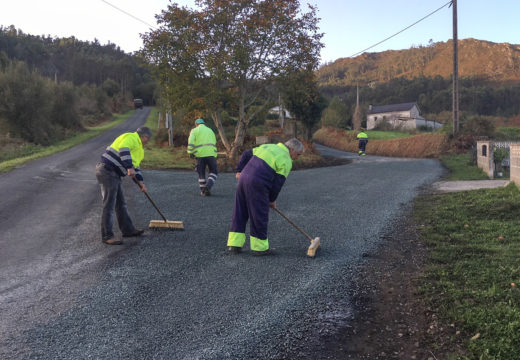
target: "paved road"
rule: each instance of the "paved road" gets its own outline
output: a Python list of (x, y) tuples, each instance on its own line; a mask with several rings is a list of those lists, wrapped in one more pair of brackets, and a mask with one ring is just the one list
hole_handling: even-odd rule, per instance
[[(417, 194), (419, 188), (436, 180), (442, 172), (442, 167), (434, 160), (389, 159), (369, 156), (357, 158), (352, 154), (336, 153), (356, 160), (348, 165), (291, 172), (278, 200), (278, 207), (313, 236), (321, 236), (322, 248), (315, 259), (306, 258), (307, 240), (276, 214), (272, 213), (269, 236), (276, 255), (268, 257), (255, 257), (247, 250), (239, 256), (225, 254), (225, 248), (236, 184), (233, 174), (220, 174), (211, 197), (203, 198), (198, 195), (196, 174), (192, 172), (147, 171), (145, 177), (150, 193), (170, 220), (184, 220), (185, 231), (147, 231), (144, 237), (126, 242), (123, 247), (102, 246), (98, 237), (100, 199), (92, 170), (95, 161), (78, 170), (70, 159), (71, 167), (55, 166), (47, 175), (37, 172), (50, 166), (36, 166), (25, 176), (43, 178), (20, 188), (11, 185), (9, 194), (33, 194), (21, 200), (11, 199), (7, 208), (0, 210), (10, 218), (0, 223), (7, 228), (8, 238), (2, 237), (0, 358), (64, 359), (81, 358), (114, 359), (273, 359), (309, 355), (309, 348), (322, 332), (348, 322), (351, 317), (349, 284), (353, 273), (366, 252), (376, 251), (381, 237)], [(126, 191), (136, 223), (145, 227), (149, 219), (160, 219), (144, 197), (126, 180)], [(79, 189), (75, 198), (59, 189), (67, 183)], [(100, 147), (74, 151), (77, 157), (86, 151), (97, 156)], [(37, 198), (32, 188), (39, 181), (46, 185), (37, 188), (37, 192), (50, 193)], [(67, 221), (62, 220), (64, 204), (72, 204), (66, 211)], [(4, 175), (0, 180), (3, 185), (9, 177)], [(62, 225), (42, 225), (55, 222)], [(25, 245), (17, 245), (19, 238)], [(46, 180), (52, 174), (54, 181)]]
[(78, 290), (96, 280), (109, 252), (97, 240), (99, 232), (98, 207), (100, 199), (100, 192), (94, 173), (100, 155), (116, 136), (125, 131), (133, 131), (144, 122), (150, 111), (149, 107), (136, 112), (134, 116), (111, 130), (83, 144), (66, 151), (27, 164), (5, 174), (0, 174), (0, 186), (2, 193), (0, 204), (0, 316), (0, 358), (5, 358), (6, 349), (4, 341), (8, 336), (18, 336), (17, 331), (30, 328), (35, 324), (53, 317), (71, 306)]

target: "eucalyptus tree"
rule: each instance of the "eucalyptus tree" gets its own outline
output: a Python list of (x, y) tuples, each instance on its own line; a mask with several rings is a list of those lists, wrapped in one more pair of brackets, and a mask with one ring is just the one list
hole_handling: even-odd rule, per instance
[[(173, 3), (157, 17), (159, 28), (143, 35), (144, 48), (141, 53), (153, 67), (164, 96), (173, 109), (196, 109), (209, 113), (216, 126), (229, 157), (235, 159), (244, 141), (248, 125), (261, 112), (272, 103), (277, 78), (287, 73), (303, 69), (317, 69), (322, 46), (315, 7), (308, 5), (307, 11), (302, 11), (298, 0), (196, 0), (196, 10)], [(224, 110), (231, 112), (237, 117), (234, 141), (229, 141), (225, 134), (221, 116)]]

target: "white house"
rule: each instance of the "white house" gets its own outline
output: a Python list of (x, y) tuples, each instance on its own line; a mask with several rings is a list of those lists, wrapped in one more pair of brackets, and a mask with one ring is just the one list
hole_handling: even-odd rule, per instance
[(290, 113), (287, 109), (284, 108), (280, 109), (280, 106), (276, 106), (276, 107), (271, 108), (267, 111), (271, 114), (273, 114), (280, 115), (283, 109), (283, 114), (284, 118), (291, 119), (292, 117)]
[(417, 129), (421, 127), (426, 127), (436, 129), (441, 128), (443, 124), (433, 121), (428, 121), (420, 115), (420, 110), (416, 102), (411, 103), (393, 104), (392, 105), (374, 106), (370, 105), (367, 117), (367, 130), (373, 129), (380, 123), (385, 122), (394, 128), (407, 129)]

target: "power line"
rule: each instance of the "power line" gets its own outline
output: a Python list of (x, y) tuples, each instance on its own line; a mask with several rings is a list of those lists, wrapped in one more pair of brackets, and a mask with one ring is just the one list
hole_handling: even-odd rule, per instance
[(121, 12), (146, 25), (155, 30), (157, 30), (157, 28), (156, 28), (145, 21), (131, 14), (112, 4), (105, 0), (100, 0), (103, 2)]
[(434, 11), (425, 16), (419, 20), (410, 25), (396, 33), (377, 43), (365, 49), (350, 56), (351, 57), (357, 56), (358, 55), (382, 43), (392, 38), (408, 29), (427, 18), (428, 17), (439, 11), (443, 8), (452, 3), (452, 0), (450, 0), (450, 1)]

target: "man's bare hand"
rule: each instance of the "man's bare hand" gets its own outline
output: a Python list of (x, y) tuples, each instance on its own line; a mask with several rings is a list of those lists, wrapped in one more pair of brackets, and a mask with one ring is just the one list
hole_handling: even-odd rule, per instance
[(142, 182), (138, 182), (138, 184), (140, 188), (141, 192), (147, 192), (147, 188), (145, 184)]
[(235, 174), (237, 180), (239, 180), (239, 179), (241, 175), (241, 173), (239, 172), (237, 172), (236, 175)]
[(136, 174), (136, 172), (134, 168), (131, 168), (127, 169), (127, 175), (130, 177), (135, 178)]
[(271, 208), (276, 208), (276, 201), (272, 202), (270, 202), (269, 205)]

